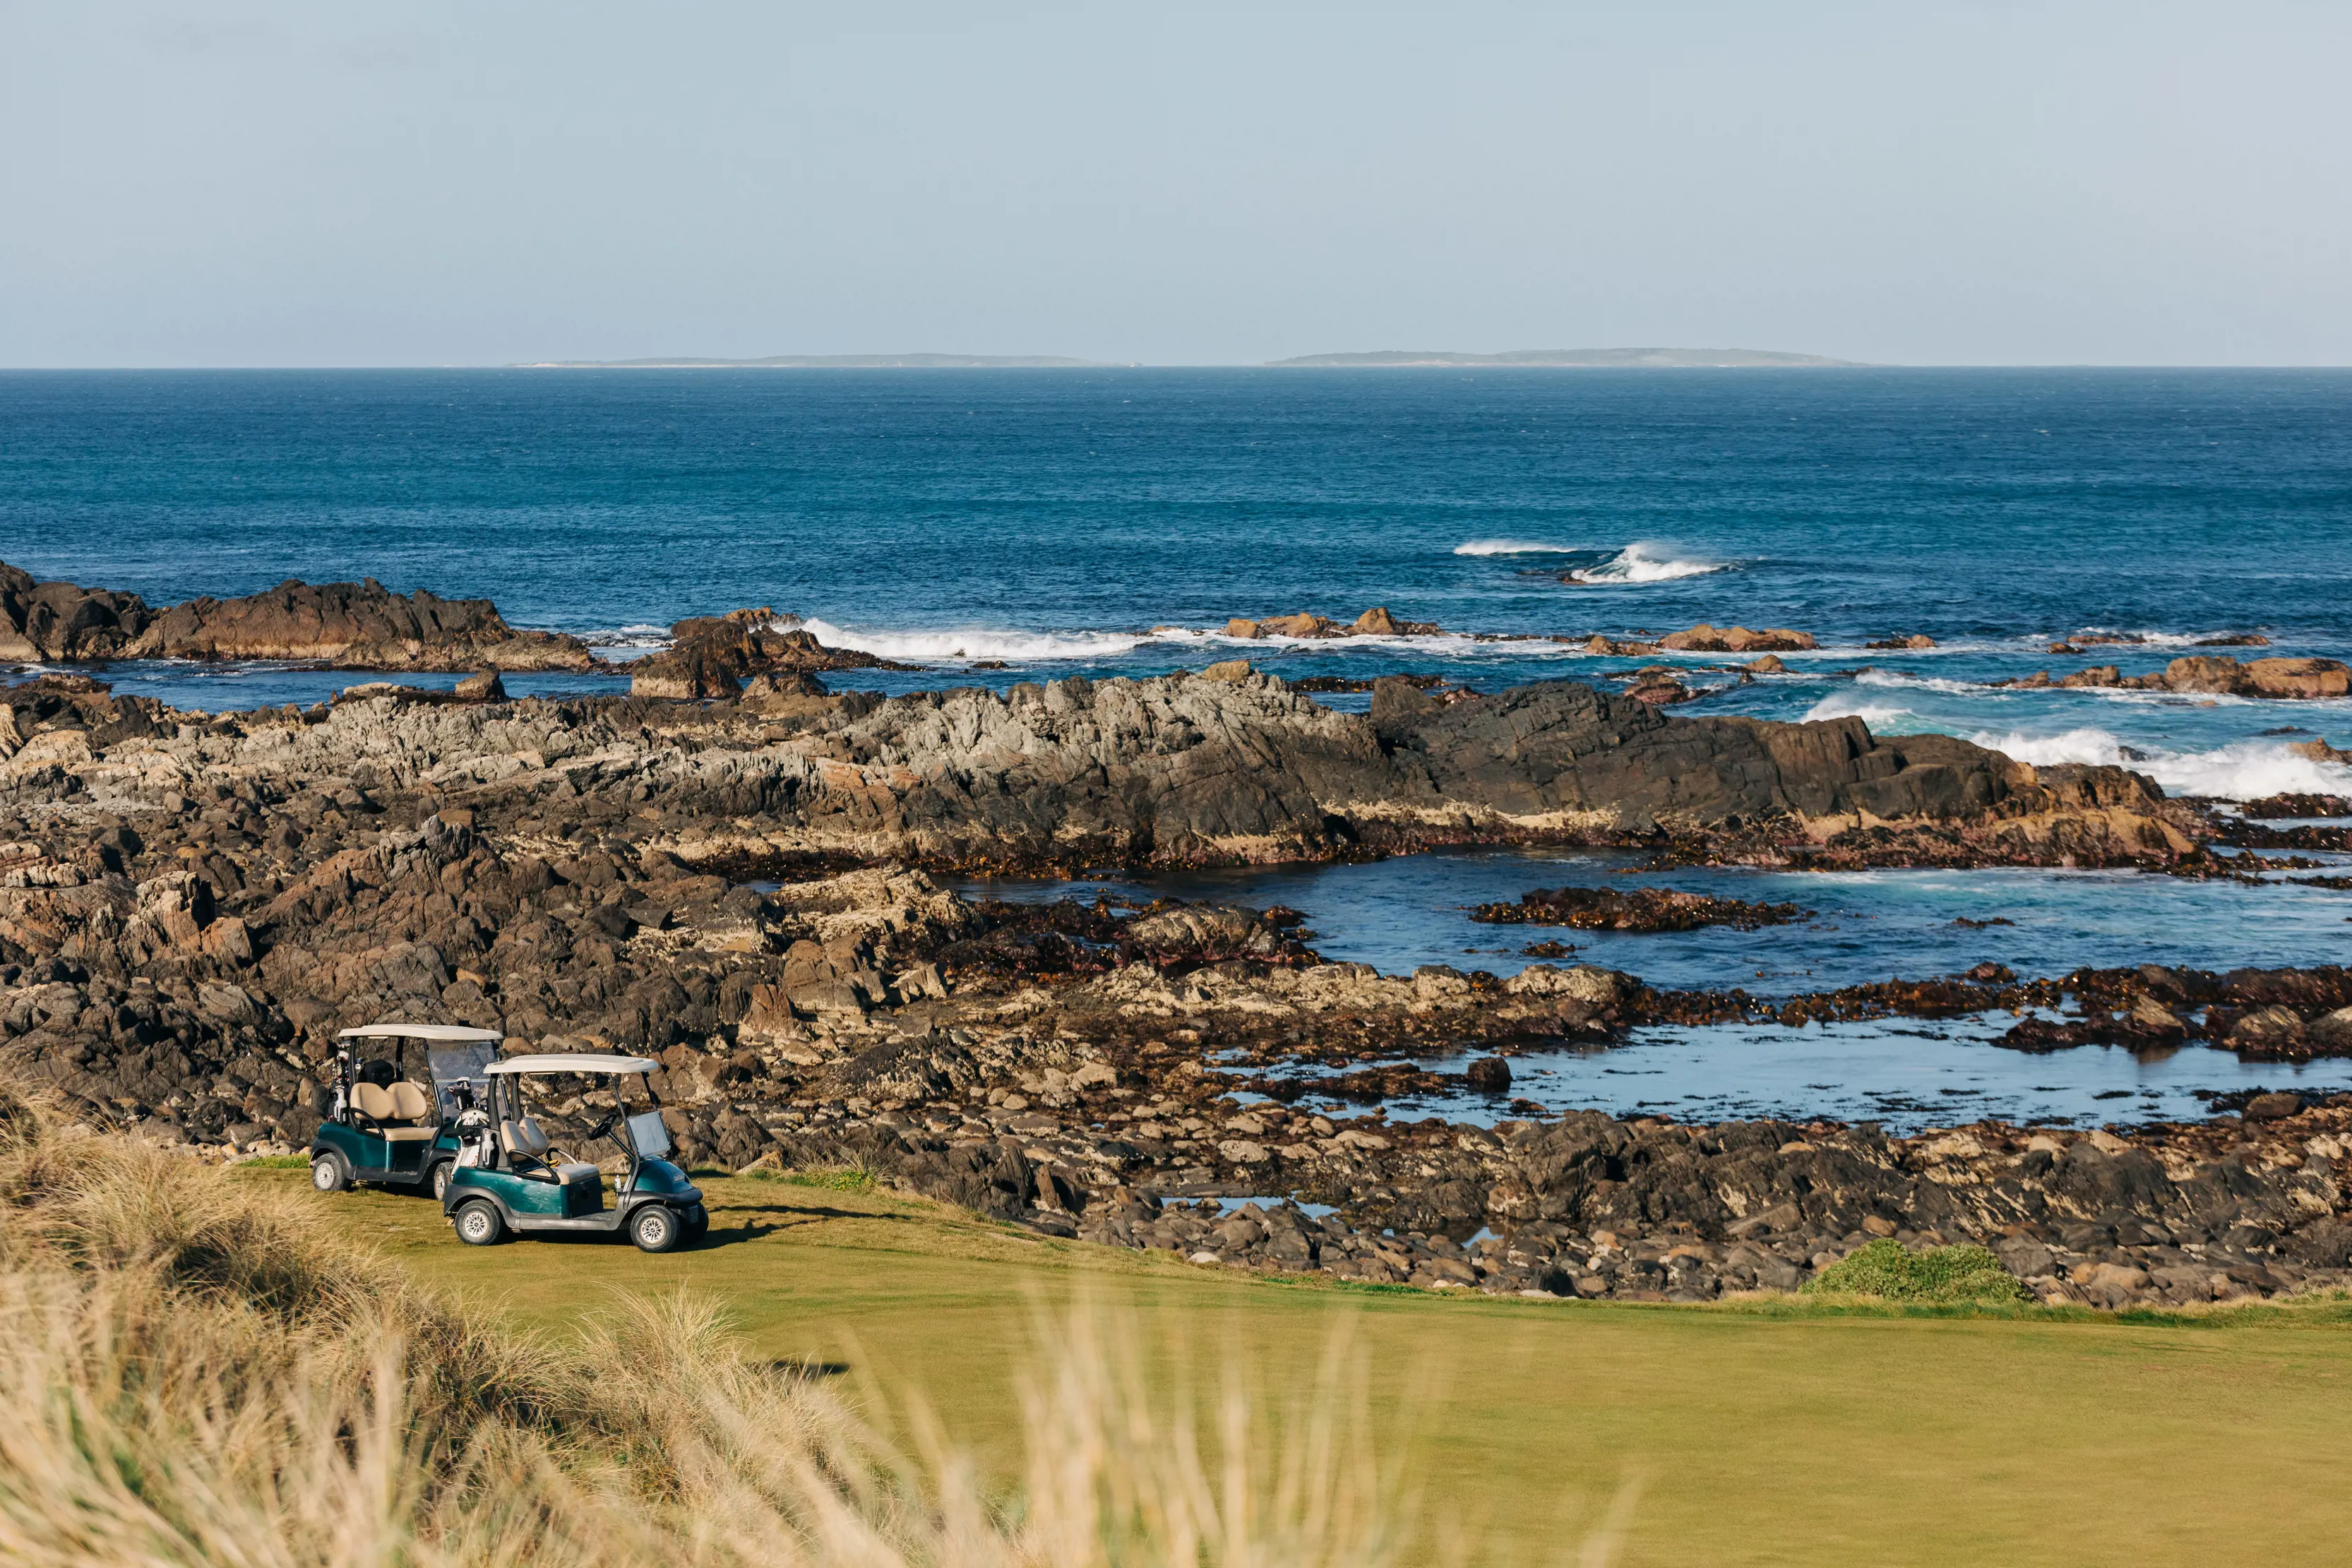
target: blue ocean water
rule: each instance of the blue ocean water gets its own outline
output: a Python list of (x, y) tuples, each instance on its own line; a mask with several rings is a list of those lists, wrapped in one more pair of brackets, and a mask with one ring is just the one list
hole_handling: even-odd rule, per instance
[[(2147, 671), (2207, 637), (2260, 632), (2277, 653), (2352, 656), (2352, 372), (2198, 371), (514, 371), (0, 373), (0, 559), (41, 575), (137, 591), (154, 602), (252, 591), (293, 575), (494, 599), (513, 623), (580, 632), (622, 661), (656, 646), (675, 619), (759, 603), (818, 620), (823, 637), (926, 667), (844, 678), (880, 689), (1166, 672), (1243, 654), (1287, 677), (1433, 672), (1485, 689), (1539, 677), (1617, 678), (1646, 661), (1588, 656), (1576, 643), (1711, 623), (1801, 628), (1822, 644), (1743, 685), (1716, 657), (1665, 658), (1714, 692), (1684, 710), (1791, 717), (1859, 713), (1877, 729), (1970, 735), (2032, 761), (2129, 761), (2177, 790), (2246, 798), (2291, 789), (2352, 792), (2352, 772), (2284, 749), (2315, 735), (2352, 748), (2352, 705), (1992, 688), (1990, 681), (2106, 662)], [(1768, 995), (2000, 961), (2030, 975), (2153, 959), (2206, 967), (2345, 961), (2352, 943), (2352, 894), (2099, 873), (1881, 873), (1822, 877), (1708, 869), (1633, 879), (1814, 907), (1815, 921), (1757, 932), (1622, 937), (1472, 925), (1464, 905), (1621, 873), (1621, 856), (1486, 852), (1104, 884), (1105, 891), (1293, 904), (1332, 958), (1512, 970), (1544, 936), (1664, 986), (1740, 985)], [(2126, 1119), (2193, 1111), (2197, 1094), (2266, 1082), (2336, 1086), (2344, 1064), (2260, 1069), (2201, 1047), (2152, 1058), (2098, 1049), (2031, 1059), (1985, 1044), (1987, 1024), (1647, 1031), (1623, 1051), (1521, 1060), (1522, 1091), (1547, 1103), (1879, 1116), (1906, 1126), (1982, 1115)], [(318, 699), (362, 676), (260, 664), (121, 664), (101, 673), (120, 688), (213, 710)], [(1347, 621), (1372, 604), (1448, 629), (1439, 639), (1233, 643), (1225, 620), (1309, 610)], [(510, 678), (519, 694), (625, 690), (619, 674)], [(2137, 640), (2053, 655), (2052, 641), (2089, 630)], [(1916, 632), (1939, 645), (1899, 653), (1863, 644)], [(1027, 897), (1097, 891), (1059, 884), (991, 890)]]
[[(2104, 662), (2150, 670), (2205, 636), (2260, 631), (2282, 652), (2352, 655), (2352, 372), (2315, 371), (1301, 371), (1133, 370), (1073, 371), (519, 371), (0, 373), (0, 558), (37, 573), (136, 590), (156, 601), (341, 577), (495, 599), (513, 622), (585, 633), (625, 658), (679, 616), (763, 603), (824, 622), (821, 635), (930, 667), (858, 683), (881, 687), (1161, 671), (1245, 653), (1289, 676), (1435, 670), (1483, 687), (1559, 674), (1606, 679), (1633, 666), (1546, 640), (1231, 645), (1218, 632), (1228, 617), (1312, 610), (1345, 620), (1373, 604), (1463, 633), (1577, 638), (1734, 622), (1808, 630), (1824, 650), (1751, 685), (1681, 660), (1723, 689), (1688, 711), (1864, 716), (1882, 730), (1938, 729), (1985, 737), (2032, 760), (2133, 760), (2179, 789), (2226, 794), (2352, 786), (2352, 775), (2285, 754), (2283, 742), (2316, 734), (2352, 746), (2352, 706), (1987, 689), (1988, 681)], [(317, 698), (348, 676), (168, 665), (113, 672), (121, 685), (212, 708)], [(2095, 627), (2144, 642), (2051, 655), (2053, 639)], [(1866, 651), (1864, 642), (1918, 632), (1938, 641), (1927, 653)], [(618, 677), (551, 677), (519, 689), (612, 689)]]

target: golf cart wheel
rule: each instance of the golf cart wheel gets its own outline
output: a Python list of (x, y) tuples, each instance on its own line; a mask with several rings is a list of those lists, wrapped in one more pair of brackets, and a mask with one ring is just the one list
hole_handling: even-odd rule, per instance
[(493, 1246), (505, 1239), (506, 1226), (496, 1206), (486, 1199), (475, 1199), (461, 1205), (453, 1218), (458, 1238), (468, 1246)]
[(454, 1162), (445, 1160), (436, 1163), (432, 1166), (429, 1176), (429, 1184), (433, 1197), (437, 1202), (444, 1200), (455, 1166)]
[(646, 1204), (639, 1208), (628, 1224), (632, 1239), (638, 1248), (650, 1253), (666, 1252), (675, 1249), (683, 1238), (683, 1226), (677, 1214), (667, 1207), (658, 1204)]
[(315, 1156), (311, 1165), (311, 1176), (315, 1190), (326, 1193), (345, 1191), (352, 1185), (349, 1169), (340, 1155), (331, 1150)]

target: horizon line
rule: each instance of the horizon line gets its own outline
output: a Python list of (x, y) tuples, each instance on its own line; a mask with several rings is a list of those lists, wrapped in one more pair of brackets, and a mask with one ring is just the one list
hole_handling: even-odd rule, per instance
[[(1565, 364), (1501, 361), (1393, 363), (1302, 363), (1270, 361), (1085, 361), (1055, 364), (782, 364), (740, 361), (457, 361), (289, 363), (232, 363), (0, 364), (0, 375), (50, 374), (594, 370), (833, 371), (856, 370), (934, 371), (992, 370), (1057, 372), (1139, 370), (1396, 371), (1448, 369), (1531, 371), (1909, 371), (1913, 370), (2352, 371), (2352, 361), (2320, 362), (2147, 361), (1857, 361), (1779, 364)], [(965, 359), (1034, 359), (1045, 356), (957, 356)]]

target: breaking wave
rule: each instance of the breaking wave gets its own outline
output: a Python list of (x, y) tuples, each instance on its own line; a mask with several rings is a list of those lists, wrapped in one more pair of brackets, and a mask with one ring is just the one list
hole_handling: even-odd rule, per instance
[(1128, 653), (1150, 639), (1147, 634), (1100, 632), (1057, 633), (993, 629), (886, 632), (852, 630), (814, 617), (799, 623), (826, 646), (871, 653), (880, 657), (911, 662), (1003, 660), (1007, 663), (1098, 659)]
[(1706, 574), (1724, 570), (1727, 563), (1662, 555), (1657, 547), (1637, 542), (1627, 546), (1608, 561), (1599, 566), (1576, 570), (1569, 575), (1577, 581), (1591, 585), (1640, 585)]
[[(2352, 767), (2302, 757), (2275, 743), (2240, 741), (2203, 752), (2128, 747), (2108, 730), (2086, 727), (2053, 733), (1979, 730), (1963, 735), (1969, 741), (2038, 767), (2074, 764), (2120, 766), (2153, 778), (2170, 794), (2246, 801), (2287, 793), (2352, 795)], [(1889, 702), (1873, 702), (1856, 693), (1837, 693), (1813, 705), (1802, 716), (1809, 720), (1859, 716), (1877, 734), (1892, 736), (1953, 727), (1927, 721), (1912, 710)]]
[(1913, 710), (1889, 702), (1874, 702), (1851, 692), (1837, 692), (1813, 704), (1801, 716), (1805, 721), (1834, 719), (1849, 716), (1861, 717), (1874, 733), (1895, 734), (1917, 732), (1922, 727), (1919, 717)]
[(1977, 732), (1967, 738), (2036, 766), (2078, 763), (2121, 766), (2154, 778), (2168, 793), (2238, 800), (2255, 800), (2284, 793), (2352, 794), (2352, 768), (2296, 755), (2279, 745), (2247, 740), (2200, 752), (2126, 749), (2111, 732), (2087, 727), (2051, 736)]
[[(2235, 800), (2256, 800), (2284, 793), (2352, 795), (2352, 767), (2299, 756), (2280, 744), (2247, 740), (2202, 752), (2128, 747), (2109, 730), (2086, 727), (2053, 733), (1978, 730), (1962, 735), (1968, 740), (2037, 767), (2074, 764), (2120, 766), (2153, 778), (2169, 793)], [(1907, 707), (1848, 692), (1832, 694), (1813, 705), (1802, 716), (1809, 720), (1858, 716), (1877, 734), (1892, 736), (1927, 731), (1960, 733), (1956, 727), (1925, 720)]]
[(1523, 540), (1498, 538), (1466, 541), (1455, 547), (1453, 552), (1456, 556), (1481, 557), (1533, 554), (1564, 554), (1585, 553), (1580, 548)]

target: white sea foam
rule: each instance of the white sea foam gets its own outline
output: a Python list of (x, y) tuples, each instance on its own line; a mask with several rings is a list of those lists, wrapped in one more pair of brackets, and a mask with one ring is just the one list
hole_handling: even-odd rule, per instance
[(1989, 689), (1982, 685), (1943, 677), (1911, 674), (1906, 673), (1872, 669), (1860, 673), (1854, 677), (1857, 685), (1891, 688), (1910, 688), (1958, 695), (1973, 695)]
[[(2039, 768), (2073, 763), (2124, 767), (2154, 778), (2168, 792), (2242, 801), (2284, 793), (2352, 794), (2352, 767), (2304, 758), (2276, 743), (2252, 740), (2235, 742), (2209, 751), (2184, 752), (2126, 747), (2111, 731), (2084, 726), (2054, 733), (1978, 730), (1964, 738)], [(1911, 709), (1848, 690), (1832, 694), (1811, 706), (1802, 716), (1809, 720), (1859, 716), (1876, 733), (1892, 736), (1948, 727), (1924, 719)]]
[(2082, 763), (2122, 766), (2152, 777), (2169, 792), (2244, 801), (2284, 793), (2352, 794), (2352, 768), (2296, 755), (2275, 743), (2240, 741), (2206, 752), (2137, 750), (2128, 753), (2114, 735), (2097, 728), (2080, 728), (2051, 736), (1978, 732), (1968, 738), (2035, 766)]
[(1823, 720), (1852, 716), (1861, 717), (1874, 732), (1899, 733), (1918, 728), (1920, 718), (1913, 710), (1889, 702), (1874, 702), (1853, 691), (1840, 691), (1818, 700), (1801, 716), (1806, 720)]
[(1590, 585), (1640, 585), (1706, 574), (1724, 570), (1726, 563), (1691, 558), (1679, 558), (1664, 553), (1664, 547), (1639, 540), (1625, 547), (1609, 561), (1599, 566), (1575, 570), (1570, 574), (1575, 580)]
[[(2046, 638), (2038, 636), (2025, 640), (2043, 643), (2070, 642), (2075, 637), (2120, 637), (2129, 640), (2122, 643), (2092, 643), (2077, 644), (2087, 653), (2106, 649), (2126, 656), (2134, 647), (2164, 648), (2193, 647), (2213, 643), (2214, 639), (2240, 634), (2238, 631), (2225, 632), (2201, 631), (2182, 632), (2085, 626), (2068, 632), (2050, 633)], [(2242, 645), (2224, 645), (2213, 647), (2215, 653), (2247, 657), (2262, 657), (2257, 644), (2255, 653), (2247, 653)]]
[(582, 641), (591, 646), (615, 649), (654, 649), (667, 647), (671, 640), (668, 626), (646, 623), (635, 623), (618, 627), (583, 633)]
[(1003, 660), (1009, 663), (1098, 659), (1126, 654), (1150, 639), (1147, 634), (1086, 632), (1064, 633), (981, 628), (951, 630), (866, 631), (845, 628), (814, 617), (800, 623), (827, 647), (870, 653), (880, 657), (914, 662)]
[(1452, 553), (1458, 556), (1481, 557), (1530, 554), (1559, 554), (1580, 553), (1584, 548), (1517, 539), (1496, 538), (1467, 541), (1456, 546)]

